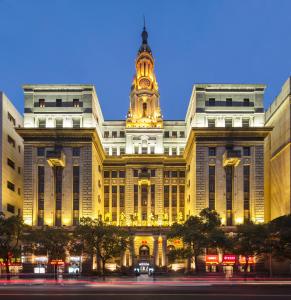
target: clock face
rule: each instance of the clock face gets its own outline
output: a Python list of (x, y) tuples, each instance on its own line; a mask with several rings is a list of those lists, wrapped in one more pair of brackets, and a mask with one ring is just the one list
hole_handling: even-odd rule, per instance
[(139, 85), (141, 88), (146, 88), (150, 87), (150, 80), (146, 78), (142, 78), (141, 80), (140, 78)]

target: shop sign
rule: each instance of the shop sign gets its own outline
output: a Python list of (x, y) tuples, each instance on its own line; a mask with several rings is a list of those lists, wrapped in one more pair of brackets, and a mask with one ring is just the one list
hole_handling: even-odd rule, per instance
[(52, 260), (50, 263), (50, 264), (55, 265), (63, 265), (64, 263), (64, 261), (60, 260)]
[(230, 264), (235, 264), (236, 260), (236, 256), (235, 255), (231, 255), (231, 254), (229, 255), (223, 255), (223, 263)]
[[(244, 256), (240, 256), (239, 261), (240, 264), (245, 264), (246, 262), (246, 257)], [(255, 263), (254, 258), (253, 256), (250, 256), (248, 260), (249, 265), (250, 264), (254, 264)]]
[(217, 264), (219, 263), (218, 256), (218, 255), (206, 255), (206, 263), (212, 264), (210, 263)]

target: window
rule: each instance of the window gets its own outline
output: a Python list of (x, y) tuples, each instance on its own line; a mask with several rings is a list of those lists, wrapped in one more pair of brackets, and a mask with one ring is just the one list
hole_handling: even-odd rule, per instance
[(228, 226), (232, 226), (233, 223), (232, 218), (233, 197), (233, 166), (226, 166), (225, 169), (226, 177), (225, 175), (226, 185), (226, 225)]
[(125, 171), (121, 170), (119, 172), (119, 178), (125, 178)]
[(74, 118), (73, 121), (73, 128), (80, 128), (80, 119), (79, 118), (77, 119)]
[(134, 153), (137, 154), (138, 154), (139, 150), (139, 147), (138, 146), (134, 146)]
[(124, 138), (125, 136), (125, 132), (124, 131), (120, 131), (120, 138)]
[(21, 167), (18, 167), (18, 174), (21, 174)]
[(184, 147), (180, 147), (179, 151), (180, 149), (180, 155), (183, 155), (184, 151)]
[(164, 188), (164, 206), (165, 208), (169, 207), (169, 185), (165, 185)]
[(134, 185), (134, 211), (137, 212), (138, 208), (138, 185)]
[(12, 204), (7, 203), (7, 211), (13, 214), (15, 213), (15, 206), (11, 205)]
[(214, 128), (215, 126), (215, 119), (208, 119), (208, 127), (210, 128)]
[(80, 156), (80, 147), (73, 147), (72, 150), (72, 155), (75, 156)]
[(7, 158), (7, 164), (13, 169), (15, 169), (15, 165), (14, 161), (10, 160), (12, 159)]
[(73, 225), (75, 225), (75, 226), (79, 224), (79, 217), (80, 199), (80, 167), (78, 166), (73, 166)]
[(250, 102), (249, 98), (244, 98), (243, 102), (243, 106), (249, 106), (250, 104)]
[(79, 99), (73, 99), (73, 106), (76, 107), (80, 107), (80, 104)]
[(104, 207), (108, 208), (109, 206), (109, 187), (110, 186), (106, 185), (104, 187)]
[(170, 171), (164, 171), (164, 178), (170, 178)]
[(104, 171), (104, 178), (110, 178), (110, 171)]
[(251, 152), (250, 147), (243, 147), (243, 156), (250, 156), (251, 154)]
[(15, 141), (9, 134), (8, 137), (8, 143), (15, 148)]
[(178, 186), (174, 185), (171, 187), (172, 191), (172, 207), (177, 207), (177, 187)]
[(56, 107), (62, 107), (62, 99), (56, 99)]
[(125, 148), (124, 147), (120, 147), (120, 155), (124, 155), (125, 153)]
[(133, 170), (133, 177), (138, 177), (138, 170)]
[(57, 119), (56, 120), (56, 128), (63, 128), (63, 119), (59, 118)]
[(106, 154), (109, 155), (109, 147), (105, 147), (104, 149)]
[(151, 184), (151, 191), (150, 189), (151, 197), (151, 209), (153, 216), (155, 212), (155, 185), (153, 184)]
[(21, 147), (22, 146), (18, 145), (18, 152), (21, 153)]
[(117, 149), (118, 148), (114, 147), (112, 149), (112, 155), (116, 156), (117, 154)]
[(38, 123), (39, 128), (46, 128), (46, 119), (40, 119), (39, 118)]
[(185, 136), (185, 132), (184, 131), (180, 131), (180, 138), (184, 138)]
[(164, 153), (165, 155), (169, 155), (169, 147), (165, 147), (164, 149)]
[(117, 207), (117, 187), (118, 186), (114, 185), (112, 187), (112, 207), (115, 208)]
[(152, 146), (150, 148), (150, 154), (155, 154), (155, 148), (156, 147)]
[(117, 178), (117, 173), (118, 175), (117, 171), (112, 171), (111, 174), (112, 179), (113, 178)]
[(209, 106), (215, 106), (215, 98), (209, 98)]
[(167, 138), (169, 138), (169, 131), (165, 131), (164, 133), (164, 137)]
[(172, 179), (173, 178), (177, 178), (178, 176), (178, 172), (176, 171), (172, 171), (171, 174)]
[(44, 108), (45, 106), (45, 99), (39, 99), (39, 106), (40, 108)]
[(7, 182), (7, 188), (11, 190), (11, 191), (15, 191), (15, 186), (12, 182), (8, 181)]
[(249, 126), (249, 119), (247, 118), (243, 118), (242, 121), (242, 127), (244, 128), (248, 128)]
[(208, 150), (208, 155), (211, 156), (216, 156), (216, 148), (214, 147), (209, 147)]
[(119, 186), (119, 198), (120, 202), (119, 200), (119, 205), (120, 207), (124, 207), (125, 205), (125, 186)]
[(179, 188), (179, 203), (180, 209), (183, 208), (184, 208), (185, 196), (185, 187), (184, 185), (180, 185)]
[(38, 147), (37, 150), (37, 156), (44, 156), (45, 154), (45, 148), (43, 147)]
[(177, 155), (177, 149), (178, 148), (174, 147), (172, 149), (172, 155)]
[(244, 198), (244, 220), (245, 222), (249, 220), (250, 216), (250, 167), (249, 165), (245, 165), (244, 167), (243, 165), (243, 180)]
[(142, 147), (142, 154), (147, 154), (148, 150), (148, 148), (146, 147)]
[(37, 207), (38, 211), (38, 220), (37, 222), (38, 226), (42, 226), (43, 225), (44, 217), (44, 191), (45, 177), (44, 166), (38, 166), (38, 176), (37, 180), (38, 186), (37, 185), (38, 191)]
[(177, 131), (172, 131), (172, 138), (177, 138)]
[(15, 127), (16, 123), (15, 118), (8, 112), (8, 119)]
[(117, 138), (117, 131), (112, 131), (112, 138)]
[(21, 190), (22, 189), (18, 188), (18, 195), (21, 195)]
[(156, 170), (155, 169), (151, 169), (150, 171), (150, 175), (151, 177), (155, 177), (156, 175)]
[(104, 131), (104, 138), (109, 138), (109, 131)]
[(226, 106), (232, 106), (232, 98), (226, 98)]
[(142, 185), (141, 188), (141, 206), (147, 206), (148, 194), (148, 186), (146, 185)]
[(208, 206), (210, 210), (215, 210), (215, 166), (209, 166), (209, 200), (209, 204)]
[(185, 171), (179, 171), (179, 177), (181, 178), (185, 178)]
[(225, 121), (225, 127), (227, 128), (231, 128), (233, 126), (232, 123), (232, 119), (230, 118), (226, 118)]

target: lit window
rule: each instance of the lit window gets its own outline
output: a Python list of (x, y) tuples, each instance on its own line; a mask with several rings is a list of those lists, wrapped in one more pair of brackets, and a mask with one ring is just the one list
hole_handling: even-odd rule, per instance
[(79, 107), (80, 105), (79, 99), (73, 99), (73, 106), (75, 107)]
[(45, 106), (45, 99), (39, 99), (39, 106), (40, 108), (44, 108)]

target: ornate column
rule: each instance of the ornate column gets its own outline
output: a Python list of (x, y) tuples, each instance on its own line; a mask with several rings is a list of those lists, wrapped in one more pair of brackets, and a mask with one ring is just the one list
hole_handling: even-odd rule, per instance
[(130, 266), (133, 266), (134, 264), (135, 251), (134, 246), (134, 235), (130, 241)]
[(167, 266), (167, 239), (165, 235), (163, 235), (162, 238), (162, 266)]
[(153, 250), (154, 262), (155, 266), (158, 266), (159, 264), (159, 259), (158, 238), (160, 238), (156, 235), (154, 235), (153, 238), (154, 239), (153, 246)]

